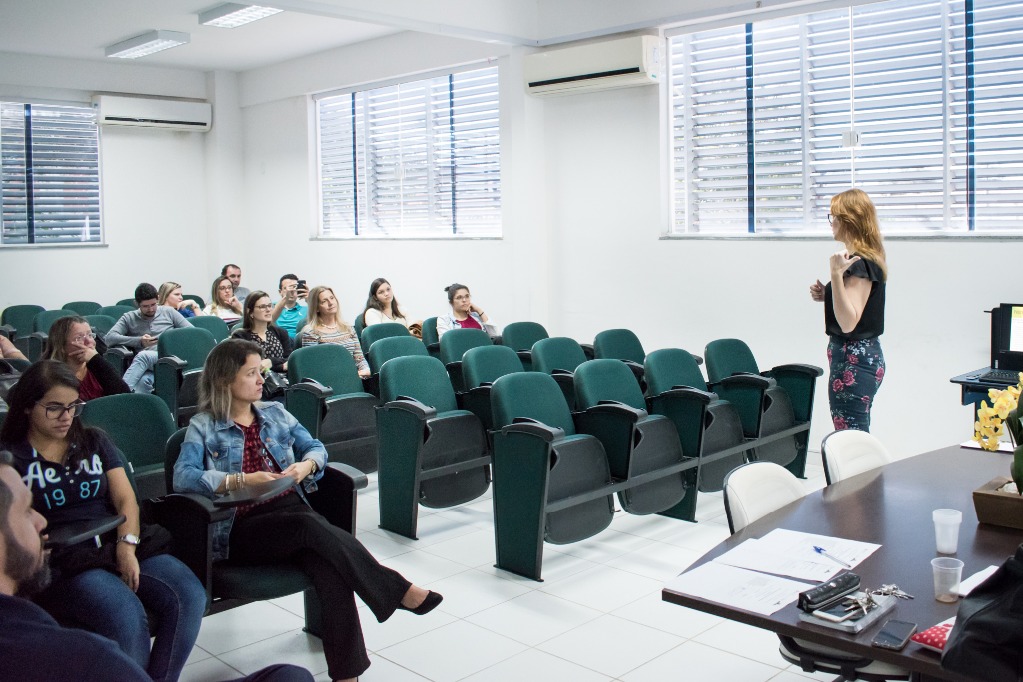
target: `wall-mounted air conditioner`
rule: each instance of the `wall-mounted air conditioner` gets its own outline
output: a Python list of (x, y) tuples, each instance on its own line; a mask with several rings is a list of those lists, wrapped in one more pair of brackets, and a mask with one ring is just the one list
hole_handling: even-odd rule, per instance
[(658, 36), (637, 35), (555, 49), (527, 55), (524, 64), (528, 93), (541, 96), (564, 95), (590, 91), (659, 83), (663, 77), (663, 42)]
[(161, 128), (171, 130), (183, 130), (205, 132), (210, 130), (212, 121), (212, 105), (207, 102), (107, 95), (95, 95), (92, 100), (97, 113), (97, 122), (102, 125), (112, 125)]

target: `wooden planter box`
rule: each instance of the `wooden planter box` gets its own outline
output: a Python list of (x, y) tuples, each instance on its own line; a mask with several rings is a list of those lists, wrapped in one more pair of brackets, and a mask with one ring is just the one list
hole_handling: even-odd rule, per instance
[(978, 520), (983, 523), (1023, 530), (1023, 496), (1013, 493), (999, 492), (998, 488), (1013, 480), (1007, 477), (999, 477), (989, 482), (973, 492), (973, 500)]

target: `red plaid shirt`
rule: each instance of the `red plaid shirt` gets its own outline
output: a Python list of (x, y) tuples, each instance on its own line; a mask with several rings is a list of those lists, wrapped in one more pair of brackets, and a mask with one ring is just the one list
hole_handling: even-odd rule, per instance
[[(243, 473), (248, 474), (264, 471), (279, 473), (276, 468), (271, 468), (268, 464), (263, 455), (270, 459), (270, 453), (265, 451), (265, 447), (259, 437), (260, 426), (258, 420), (254, 420), (248, 427), (235, 423), (242, 430), (244, 437), (244, 444), (242, 465), (241, 469)], [(254, 507), (267, 503), (294, 492), (294, 487), (278, 496), (258, 503), (239, 506), (236, 511), (236, 518), (248, 513)]]

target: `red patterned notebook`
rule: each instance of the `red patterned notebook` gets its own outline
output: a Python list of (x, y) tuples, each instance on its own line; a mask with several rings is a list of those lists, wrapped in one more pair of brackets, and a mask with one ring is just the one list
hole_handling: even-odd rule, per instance
[(949, 634), (955, 623), (954, 617), (913, 635), (911, 640), (930, 650), (940, 653), (943, 651)]

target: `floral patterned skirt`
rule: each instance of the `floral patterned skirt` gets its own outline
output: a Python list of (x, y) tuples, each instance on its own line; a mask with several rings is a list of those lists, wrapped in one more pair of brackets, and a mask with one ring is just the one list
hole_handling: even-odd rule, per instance
[(828, 389), (830, 408), (835, 430), (854, 429), (869, 432), (871, 404), (885, 374), (885, 361), (878, 338), (853, 341), (832, 337), (828, 345), (827, 353), (830, 369)]

